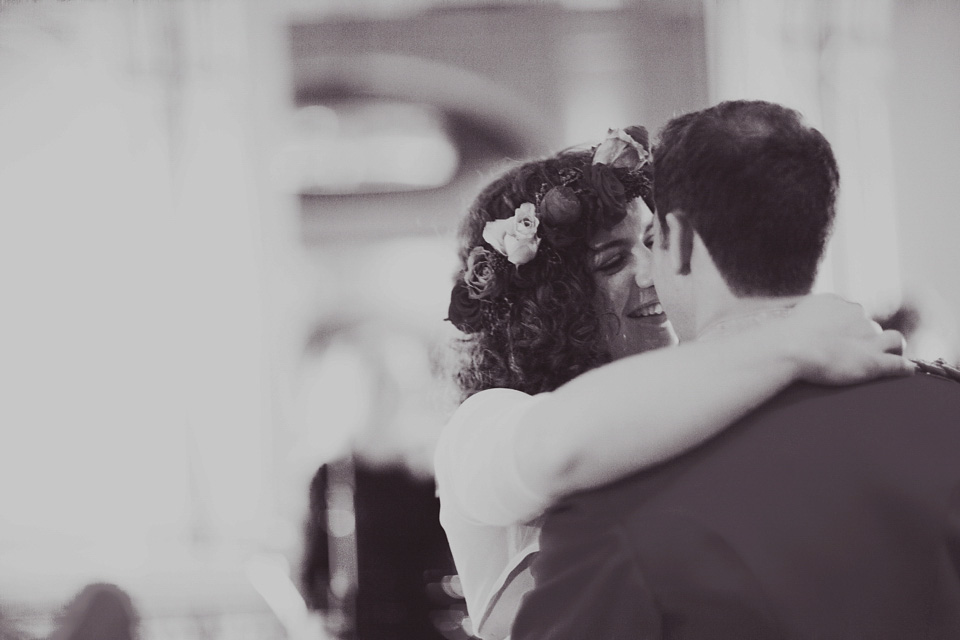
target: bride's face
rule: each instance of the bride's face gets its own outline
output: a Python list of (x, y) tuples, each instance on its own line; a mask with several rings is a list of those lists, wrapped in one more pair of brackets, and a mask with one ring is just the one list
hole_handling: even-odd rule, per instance
[(676, 337), (669, 322), (664, 314), (652, 282), (651, 265), (652, 255), (642, 235), (653, 215), (642, 199), (637, 198), (628, 207), (627, 217), (615, 227), (600, 232), (591, 241), (590, 263), (598, 289), (597, 306), (601, 313), (601, 321), (604, 339), (614, 359), (677, 343)]

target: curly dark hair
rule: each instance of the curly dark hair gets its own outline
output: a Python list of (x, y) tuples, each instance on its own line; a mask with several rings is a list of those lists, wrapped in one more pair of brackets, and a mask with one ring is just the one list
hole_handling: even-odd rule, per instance
[[(640, 196), (652, 206), (652, 168), (648, 162), (635, 171), (593, 164), (593, 149), (569, 149), (547, 158), (525, 162), (511, 168), (490, 183), (478, 195), (461, 223), (459, 233), (459, 269), (456, 275), (450, 310), (456, 306), (458, 294), (468, 304), (472, 296), (462, 282), (478, 251), (490, 257), (497, 280), (493, 295), (482, 305), (474, 304), (474, 318), (455, 345), (461, 358), (454, 376), (463, 399), (488, 388), (510, 388), (532, 394), (553, 390), (582, 373), (610, 361), (611, 356), (602, 339), (601, 315), (596, 306), (597, 287), (589, 263), (589, 242), (599, 230), (612, 228), (626, 216), (626, 201)], [(522, 203), (534, 203), (540, 211), (543, 201), (555, 195), (559, 186), (580, 211), (574, 220), (552, 225), (546, 214), (540, 214), (539, 249), (532, 261), (515, 267), (490, 248), (481, 237), (487, 222), (511, 217)], [(643, 147), (647, 145), (645, 130), (641, 130)], [(613, 176), (613, 190), (607, 187)]]

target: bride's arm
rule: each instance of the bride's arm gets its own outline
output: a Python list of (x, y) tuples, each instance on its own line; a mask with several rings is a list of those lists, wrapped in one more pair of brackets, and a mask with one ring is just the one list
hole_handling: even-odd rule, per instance
[(726, 338), (688, 344), (628, 357), (583, 374), (554, 391), (548, 400), (533, 404), (518, 421), (513, 450), (520, 479), (533, 491), (552, 500), (575, 491), (599, 486), (669, 458), (703, 442), (798, 379), (825, 384), (847, 384), (886, 375), (909, 375), (914, 369), (910, 361), (899, 355), (903, 336), (893, 331), (883, 332), (866, 318), (860, 306), (829, 295), (816, 295), (803, 300), (789, 316)]

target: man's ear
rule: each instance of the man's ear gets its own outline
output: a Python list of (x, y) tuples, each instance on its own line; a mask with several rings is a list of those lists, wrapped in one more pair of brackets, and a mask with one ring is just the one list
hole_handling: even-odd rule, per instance
[(669, 261), (675, 273), (679, 275), (688, 275), (690, 271), (690, 265), (693, 248), (694, 231), (685, 213), (681, 211), (674, 211), (666, 215), (664, 220), (665, 230), (664, 236)]

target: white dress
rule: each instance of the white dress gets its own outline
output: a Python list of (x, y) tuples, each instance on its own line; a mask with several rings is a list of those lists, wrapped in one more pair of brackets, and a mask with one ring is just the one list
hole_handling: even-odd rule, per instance
[(435, 456), (436, 483), (440, 502), (440, 521), (445, 531), (460, 579), (474, 634), (486, 640), (501, 640), (507, 637), (521, 597), (532, 586), (527, 565), (539, 547), (540, 521), (549, 500), (532, 491), (520, 478), (515, 443), (516, 433), (526, 411), (550, 394), (530, 395), (510, 389), (489, 389), (471, 396), (459, 407), (441, 433)]

